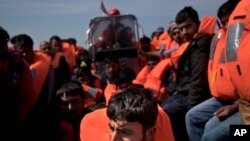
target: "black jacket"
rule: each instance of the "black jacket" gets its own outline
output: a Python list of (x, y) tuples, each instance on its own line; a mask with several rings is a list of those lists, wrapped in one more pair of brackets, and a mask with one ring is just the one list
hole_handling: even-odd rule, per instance
[(199, 33), (190, 43), (189, 45), (181, 57), (178, 64), (177, 75), (177, 92), (186, 95), (188, 95), (188, 107), (190, 108), (200, 103), (210, 97), (210, 92), (208, 84), (207, 75), (207, 71), (209, 56), (210, 45), (212, 37), (212, 35), (207, 34), (203, 33)]

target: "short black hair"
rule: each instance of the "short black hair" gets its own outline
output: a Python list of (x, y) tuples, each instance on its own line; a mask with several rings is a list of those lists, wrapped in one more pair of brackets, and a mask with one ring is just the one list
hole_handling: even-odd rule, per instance
[(130, 122), (138, 122), (142, 125), (144, 133), (149, 129), (155, 126), (157, 118), (158, 113), (158, 109), (157, 102), (153, 100), (153, 97), (151, 91), (143, 88), (131, 87), (130, 87), (117, 94), (113, 95), (109, 101), (107, 109), (107, 115), (110, 119), (115, 121), (124, 119)]
[(0, 26), (0, 41), (4, 41), (8, 42), (10, 39), (10, 37), (8, 33), (4, 28)]
[(84, 55), (89, 56), (89, 54), (88, 50), (82, 48), (78, 51), (77, 55), (79, 56), (80, 55)]
[(84, 97), (84, 92), (80, 82), (75, 80), (73, 80), (65, 83), (57, 90), (56, 95), (57, 98), (61, 97), (64, 93), (69, 94), (74, 94), (78, 92), (79, 92), (80, 95), (83, 99)]
[(115, 63), (119, 64), (119, 58), (116, 56), (112, 56), (114, 55), (105, 57), (104, 62), (105, 64), (114, 63)]
[(221, 20), (223, 16), (228, 15), (226, 14), (231, 14), (237, 5), (240, 1), (241, 0), (229, 0), (227, 1), (219, 7), (217, 14), (217, 17)]
[(11, 38), (11, 42), (14, 46), (15, 48), (19, 49), (26, 48), (33, 49), (33, 41), (31, 37), (29, 35), (25, 34), (20, 34), (18, 35), (17, 35)]
[(151, 42), (150, 38), (144, 35), (141, 39), (140, 37), (140, 42), (144, 42), (149, 43)]
[(60, 41), (61, 43), (62, 40), (59, 36), (55, 35), (54, 35), (50, 37), (49, 42), (51, 42), (53, 40)]
[(68, 42), (75, 45), (77, 44), (77, 40), (74, 38), (68, 38)]
[(199, 17), (197, 11), (190, 6), (186, 6), (188, 7), (185, 7), (177, 13), (175, 20), (177, 24), (180, 24), (187, 20), (189, 18), (194, 22), (197, 24), (199, 24), (200, 20), (199, 22)]

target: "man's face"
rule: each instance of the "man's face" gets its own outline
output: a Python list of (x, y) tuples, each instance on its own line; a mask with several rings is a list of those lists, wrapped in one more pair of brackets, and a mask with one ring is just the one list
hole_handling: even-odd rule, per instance
[(150, 44), (150, 42), (144, 41), (139, 42), (141, 43), (141, 47), (144, 52), (149, 52), (151, 47)]
[(75, 92), (73, 93), (69, 93), (71, 94), (64, 93), (60, 98), (60, 105), (61, 109), (64, 114), (65, 115), (69, 117), (74, 120), (78, 119), (81, 115), (84, 104), (82, 97), (81, 97), (79, 92)]
[(51, 48), (55, 51), (53, 52), (57, 52), (60, 48), (61, 46), (61, 42), (56, 40), (52, 40), (50, 44)]
[(108, 63), (105, 65), (107, 73), (112, 77), (117, 75), (119, 71), (119, 67), (120, 69), (119, 65), (120, 64), (118, 64), (114, 62), (115, 63)]
[(142, 125), (138, 122), (129, 122), (125, 120), (121, 120), (113, 121), (115, 120), (110, 120), (109, 125), (109, 131), (110, 141), (144, 141), (145, 137), (145, 135), (143, 133), (143, 129)]
[(150, 71), (156, 66), (158, 62), (157, 61), (153, 61), (151, 60), (147, 62), (147, 66), (149, 71)]
[(51, 54), (52, 50), (52, 48), (48, 45), (50, 44), (42, 43), (40, 45), (40, 50), (45, 53), (50, 54)]
[(171, 35), (172, 35), (172, 37), (177, 43), (181, 44), (183, 39), (182, 39), (179, 28), (174, 28)]
[(179, 27), (181, 37), (182, 37), (184, 42), (187, 41), (191, 41), (193, 37), (197, 31), (198, 29), (198, 25), (189, 18), (182, 23), (178, 24), (178, 29)]

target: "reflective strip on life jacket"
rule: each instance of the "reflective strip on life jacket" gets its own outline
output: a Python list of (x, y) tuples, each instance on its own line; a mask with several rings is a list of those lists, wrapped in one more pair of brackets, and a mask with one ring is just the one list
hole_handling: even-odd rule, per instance
[(249, 54), (250, 46), (250, 1), (248, 0), (241, 0), (236, 7), (231, 15), (229, 19), (228, 26), (229, 24), (229, 30), (227, 34), (226, 55), (227, 62), (226, 65), (228, 71), (231, 76), (233, 84), (235, 85), (240, 94), (240, 97), (242, 97), (247, 100), (250, 101), (250, 81), (249, 77), (250, 67), (250, 56)]
[(226, 68), (225, 63), (225, 50), (226, 34), (224, 30), (222, 29), (223, 30), (219, 30), (217, 35), (213, 38), (217, 40), (212, 40), (216, 43), (212, 43), (210, 47), (210, 57), (208, 65), (208, 79), (210, 91), (212, 95), (213, 96), (222, 100), (237, 100), (238, 98), (238, 94), (235, 87), (232, 83), (231, 78)]
[(228, 29), (228, 33), (226, 46), (227, 48), (226, 47), (226, 52), (227, 56), (226, 57), (228, 62), (232, 61), (236, 61), (237, 59), (237, 52), (240, 40), (242, 38), (243, 28), (244, 30), (244, 25), (242, 23), (238, 23), (236, 24), (230, 25)]
[(218, 41), (220, 37), (220, 35), (219, 34), (221, 33), (215, 35), (214, 36), (211, 42), (209, 56), (209, 60), (213, 59), (214, 57), (215, 49)]

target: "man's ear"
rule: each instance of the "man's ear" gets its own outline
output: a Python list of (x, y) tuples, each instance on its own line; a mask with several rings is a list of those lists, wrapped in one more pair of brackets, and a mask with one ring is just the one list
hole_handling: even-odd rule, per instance
[(146, 141), (153, 141), (153, 140), (156, 130), (155, 126), (152, 127), (146, 131)]

